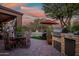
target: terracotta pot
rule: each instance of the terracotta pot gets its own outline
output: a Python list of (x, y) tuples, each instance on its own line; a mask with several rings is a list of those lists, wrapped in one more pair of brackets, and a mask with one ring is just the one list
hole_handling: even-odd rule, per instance
[(48, 44), (52, 45), (52, 39), (47, 39)]
[(51, 35), (47, 37), (47, 40), (48, 44), (52, 45), (52, 35)]

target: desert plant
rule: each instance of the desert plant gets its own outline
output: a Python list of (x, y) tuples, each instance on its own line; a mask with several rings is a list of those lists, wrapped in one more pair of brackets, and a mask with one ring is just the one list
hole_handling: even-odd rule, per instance
[(47, 40), (48, 44), (52, 44), (52, 36), (51, 31), (52, 33), (52, 27), (50, 26), (48, 26), (47, 31)]

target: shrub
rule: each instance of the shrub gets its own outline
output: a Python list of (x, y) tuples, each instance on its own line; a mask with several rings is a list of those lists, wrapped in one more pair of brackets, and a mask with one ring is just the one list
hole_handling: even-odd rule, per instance
[(75, 24), (70, 28), (72, 28), (72, 32), (79, 31), (79, 24)]
[(26, 30), (21, 26), (17, 26), (16, 28), (16, 32), (24, 32)]
[(40, 36), (34, 36), (30, 38), (38, 39), (42, 40), (42, 37)]
[(24, 32), (25, 32), (25, 28), (21, 26), (17, 26), (16, 29), (16, 37), (22, 37)]

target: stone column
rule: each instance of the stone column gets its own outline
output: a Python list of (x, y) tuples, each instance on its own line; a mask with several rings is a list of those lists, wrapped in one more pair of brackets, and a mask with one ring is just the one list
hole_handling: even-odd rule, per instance
[(64, 33), (61, 33), (61, 54), (64, 54), (65, 56), (65, 44)]
[(75, 53), (76, 56), (79, 56), (79, 37), (78, 37), (74, 39), (76, 40), (76, 42)]
[(22, 15), (18, 15), (16, 19), (16, 22), (17, 26), (22, 26)]
[(52, 33), (52, 47), (54, 47), (54, 39), (55, 39)]

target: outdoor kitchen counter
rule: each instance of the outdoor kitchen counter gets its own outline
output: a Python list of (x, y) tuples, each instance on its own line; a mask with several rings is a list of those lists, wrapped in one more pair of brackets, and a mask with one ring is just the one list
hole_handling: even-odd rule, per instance
[(68, 33), (67, 34), (63, 33), (61, 35), (61, 53), (65, 55), (79, 55), (79, 35), (76, 35)]
[(62, 34), (60, 35), (65, 37), (63, 38), (68, 38), (73, 40), (77, 40), (79, 37), (79, 35), (76, 35), (68, 33), (66, 34)]

